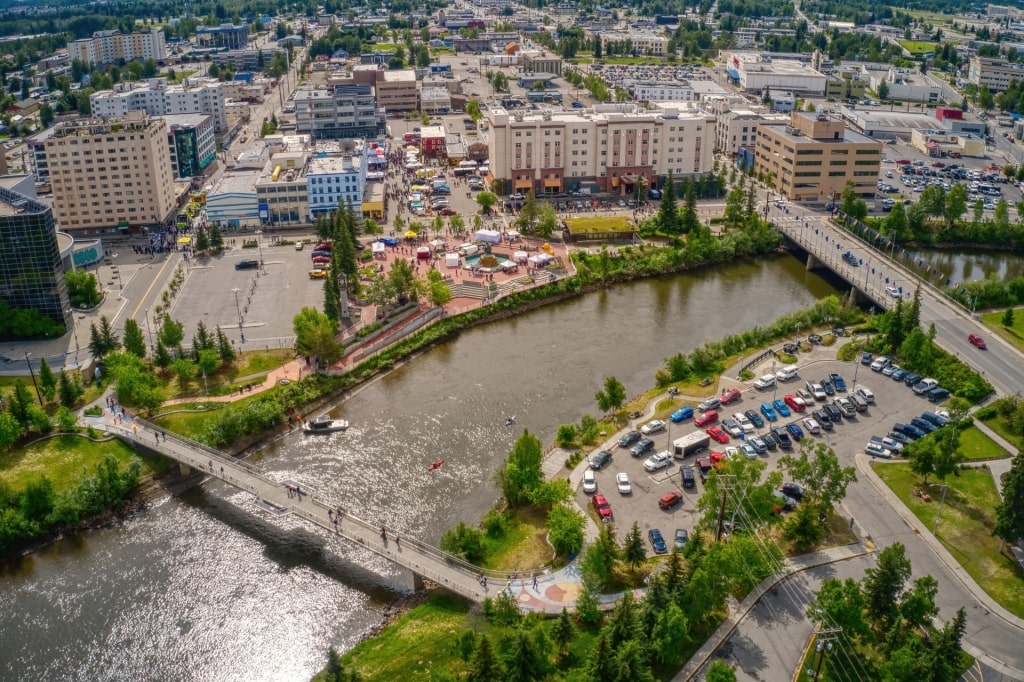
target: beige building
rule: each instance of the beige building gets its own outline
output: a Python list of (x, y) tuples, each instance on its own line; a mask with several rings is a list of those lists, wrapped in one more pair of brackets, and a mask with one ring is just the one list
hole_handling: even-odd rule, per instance
[(274, 154), (255, 181), (256, 200), (260, 207), (266, 204), (270, 225), (306, 224), (309, 220), (309, 194), (307, 182), (307, 169), (308, 153), (301, 151), (289, 151)]
[(967, 80), (978, 87), (987, 86), (990, 92), (996, 93), (1005, 91), (1013, 80), (1024, 80), (1024, 64), (1009, 62), (1005, 59), (973, 56), (970, 60)]
[(640, 177), (645, 178), (647, 187), (659, 186), (670, 171), (677, 177), (693, 177), (710, 171), (713, 163), (714, 118), (685, 103), (661, 103), (651, 110), (629, 103), (597, 105), (589, 110), (510, 112), (500, 107), (492, 107), (484, 113), (490, 130), (490, 173), (493, 179), (500, 180), (506, 193), (532, 190), (537, 194), (565, 192), (582, 187), (628, 195)]
[(124, 34), (115, 30), (96, 31), (92, 37), (73, 41), (68, 44), (69, 57), (72, 61), (77, 60), (89, 66), (111, 64), (123, 61), (151, 59), (157, 61), (164, 60), (167, 56), (164, 32), (159, 28), (154, 28), (147, 31), (141, 31)]
[(173, 219), (176, 205), (175, 186), (167, 140), (168, 132), (166, 121), (136, 111), (115, 119), (85, 119), (59, 124), (44, 144), (54, 202), (55, 218), (63, 230), (84, 235), (143, 227), (159, 229)]
[(419, 104), (419, 96), (416, 78), (414, 69), (392, 71), (388, 70), (378, 71), (376, 79), (376, 103), (378, 107), (383, 107), (388, 113), (397, 112), (415, 111)]
[(937, 158), (957, 154), (963, 157), (984, 158), (986, 154), (986, 146), (983, 138), (970, 134), (963, 134), (942, 130), (912, 130), (911, 135), (911, 145), (928, 156)]
[(563, 72), (563, 62), (561, 58), (556, 55), (550, 55), (534, 50), (528, 50), (522, 52), (520, 56), (524, 72), (545, 73), (561, 76)]
[(859, 196), (871, 198), (875, 194), (881, 163), (882, 143), (855, 132), (846, 130), (842, 119), (834, 119), (823, 113), (792, 112), (790, 124), (763, 124), (759, 126), (756, 142), (755, 172), (769, 175), (774, 189), (793, 201), (824, 202), (842, 193), (848, 181), (852, 181)]
[(639, 56), (665, 56), (668, 42), (668, 38), (664, 34), (633, 31), (628, 32), (620, 31), (602, 31), (598, 33), (603, 47), (607, 50), (609, 43), (625, 44), (629, 46), (632, 53)]

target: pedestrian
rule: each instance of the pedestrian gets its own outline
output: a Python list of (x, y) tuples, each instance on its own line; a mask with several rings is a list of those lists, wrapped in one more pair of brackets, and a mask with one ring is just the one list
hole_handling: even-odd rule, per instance
[(538, 584), (537, 575), (533, 576), (532, 584), (534, 589), (536, 590), (538, 588)]
[(387, 535), (386, 528), (382, 526), (380, 534), (382, 541), (386, 543), (387, 541)]
[(395, 540), (396, 548), (400, 549), (400, 537), (396, 535), (395, 538)]
[(166, 433), (164, 430), (162, 433), (163, 441), (166, 442), (167, 438)]

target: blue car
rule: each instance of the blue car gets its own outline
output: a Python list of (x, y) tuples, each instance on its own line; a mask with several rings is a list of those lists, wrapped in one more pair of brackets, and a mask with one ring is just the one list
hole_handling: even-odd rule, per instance
[(775, 411), (770, 403), (765, 402), (760, 405), (760, 411), (761, 413), (767, 421), (772, 422), (776, 421), (778, 418)]
[(377, 240), (389, 247), (394, 247), (399, 245), (399, 241), (397, 238), (387, 237), (382, 237)]
[(670, 418), (672, 422), (677, 423), (690, 419), (694, 416), (694, 411), (692, 407), (688, 406), (684, 406), (672, 413)]
[(662, 554), (667, 553), (667, 546), (659, 529), (650, 529), (648, 535), (655, 552), (658, 554)]
[(777, 399), (773, 401), (773, 406), (775, 410), (779, 415), (783, 417), (787, 417), (791, 416), (791, 411), (787, 404), (781, 399)]
[(794, 440), (799, 441), (803, 439), (804, 433), (802, 429), (798, 424), (794, 423), (786, 423), (786, 428)]
[(906, 377), (910, 373), (906, 370), (901, 368), (893, 372), (891, 376), (891, 380), (902, 382)]
[(844, 378), (840, 374), (836, 373), (832, 373), (830, 376), (831, 381), (837, 391), (845, 392), (847, 388)]

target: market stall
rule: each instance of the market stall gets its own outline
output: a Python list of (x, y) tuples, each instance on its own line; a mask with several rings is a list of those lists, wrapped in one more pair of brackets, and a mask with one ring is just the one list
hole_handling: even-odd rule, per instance
[(457, 253), (445, 253), (445, 266), (448, 268), (457, 268), (460, 264), (460, 255)]
[(486, 242), (496, 244), (501, 242), (501, 233), (496, 230), (484, 229), (476, 230), (475, 239), (478, 241)]

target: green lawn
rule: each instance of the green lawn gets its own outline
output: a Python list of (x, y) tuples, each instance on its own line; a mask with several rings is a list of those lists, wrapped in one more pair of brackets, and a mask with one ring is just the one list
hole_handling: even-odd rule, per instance
[(999, 311), (983, 314), (980, 319), (991, 331), (1021, 351), (1024, 351), (1024, 309), (1019, 308), (1015, 308), (1014, 323), (1013, 327), (1007, 328), (1002, 325), (1002, 318), (1005, 311)]
[(1006, 440), (1020, 449), (1024, 449), (1024, 438), (1012, 432), (1006, 419), (997, 415), (985, 421), (986, 425)]
[(994, 441), (972, 425), (960, 433), (960, 450), (964, 455), (966, 460), (987, 460), (1011, 457), (1013, 453), (1009, 453), (1001, 447)]
[(512, 514), (510, 526), (504, 537), (497, 541), (485, 535), (485, 547), (487, 555), (483, 567), (498, 570), (528, 569), (539, 568), (552, 562), (553, 549), (546, 541), (547, 530), (545, 512), (536, 508), (520, 510)]
[(900, 44), (911, 53), (915, 55), (928, 52), (934, 52), (936, 48), (936, 44), (932, 42), (907, 40), (899, 40)]
[(616, 232), (629, 231), (633, 229), (631, 217), (626, 216), (589, 216), (564, 219), (573, 234), (583, 234), (607, 232)]
[[(995, 517), (994, 509), (999, 500), (995, 485), (986, 468), (960, 470), (960, 475), (946, 479), (949, 487), (939, 523), (938, 538), (978, 584), (996, 601), (1018, 617), (1024, 617), (1024, 572), (1014, 560), (998, 553), (1000, 541), (991, 535)], [(910, 471), (909, 463), (872, 464), (875, 471), (929, 530), (934, 528), (942, 492), (941, 486), (931, 486), (926, 489), (932, 500), (927, 502), (913, 494), (914, 488), (920, 485), (920, 478)]]
[[(93, 469), (106, 453), (111, 453), (124, 465), (136, 453), (119, 440), (98, 443), (79, 436), (59, 436), (8, 452), (0, 460), (0, 479), (10, 484), (13, 489), (20, 490), (28, 483), (45, 475), (52, 481), (58, 493), (74, 487), (80, 479), (84, 468)], [(154, 474), (154, 467), (161, 467), (160, 460), (139, 457), (143, 464), (142, 476)]]

